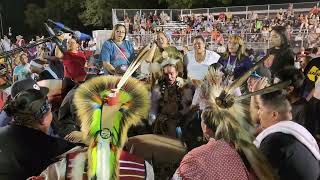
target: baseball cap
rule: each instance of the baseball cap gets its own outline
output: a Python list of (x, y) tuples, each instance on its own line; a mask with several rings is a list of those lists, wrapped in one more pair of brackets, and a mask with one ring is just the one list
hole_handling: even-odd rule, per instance
[(51, 105), (48, 100), (47, 96), (40, 91), (42, 90), (32, 89), (28, 89), (20, 92), (15, 96), (14, 95), (13, 99), (10, 101), (15, 103), (9, 103), (4, 107), (4, 111), (10, 116), (14, 118), (14, 119), (13, 123), (21, 125), (26, 125), (38, 120), (40, 120), (46, 114), (50, 111), (51, 107)]
[(262, 78), (255, 70), (250, 76), (250, 77), (261, 78)]
[(11, 97), (14, 97), (21, 92), (24, 91), (31, 89), (37, 90), (38, 92), (42, 94), (43, 97), (48, 95), (49, 89), (46, 87), (40, 87), (33, 79), (27, 78), (29, 79), (25, 79), (18, 81), (17, 81), (12, 85), (11, 90)]

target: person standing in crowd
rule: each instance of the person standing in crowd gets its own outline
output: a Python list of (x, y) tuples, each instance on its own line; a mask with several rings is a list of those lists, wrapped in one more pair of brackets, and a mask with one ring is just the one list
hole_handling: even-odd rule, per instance
[(75, 82), (75, 86), (70, 90), (64, 98), (60, 106), (58, 113), (58, 119), (56, 123), (57, 132), (60, 137), (65, 138), (68, 140), (70, 139), (66, 138), (72, 134), (73, 137), (78, 137), (73, 140), (75, 142), (81, 139), (81, 134), (80, 130), (81, 128), (79, 118), (76, 114), (76, 109), (74, 103), (74, 94), (76, 90), (79, 86), (80, 84), (93, 77), (95, 77), (95, 75), (89, 75), (89, 74), (85, 77), (86, 78), (79, 81)]
[(3, 38), (2, 40), (1, 38), (1, 46), (0, 49), (1, 47), (3, 51), (8, 51), (12, 50), (11, 44), (11, 40), (5, 35)]
[(292, 107), (292, 119), (293, 121), (298, 123), (303, 126), (306, 127), (307, 119), (308, 101), (304, 98), (303, 99), (304, 85), (305, 77), (301, 71), (293, 67), (289, 67), (282, 70), (275, 74), (275, 75), (274, 83), (282, 82), (291, 80), (291, 82), (288, 87), (284, 89), (285, 94)]
[(85, 69), (86, 57), (84, 53), (85, 52), (80, 51), (79, 46), (80, 41), (75, 37), (71, 37), (70, 39), (67, 39), (67, 45), (66, 52), (61, 51), (59, 48), (56, 48), (55, 56), (60, 59), (62, 59), (64, 67), (64, 78), (66, 79), (70, 79), (75, 81), (79, 80), (83, 80), (86, 75)]
[(31, 73), (32, 75), (30, 68), (30, 64), (28, 62), (28, 58), (27, 54), (23, 53), (19, 56), (20, 64), (14, 68), (13, 75), (13, 82), (29, 78), (31, 78)]
[(161, 76), (160, 64), (168, 58), (170, 58), (178, 60), (177, 65), (176, 63), (178, 73), (180, 77), (183, 77), (183, 65), (182, 58), (183, 60), (183, 55), (176, 47), (172, 46), (169, 45), (169, 40), (163, 31), (158, 31), (157, 34), (155, 43), (152, 46), (148, 57), (146, 57), (146, 61), (150, 63), (150, 68), (152, 75), (153, 81), (157, 80), (162, 77)]
[(15, 44), (19, 47), (26, 45), (25, 44), (25, 39), (24, 41), (23, 36), (19, 35), (17, 36), (16, 37), (16, 43)]
[(307, 100), (303, 97), (303, 94), (305, 89), (306, 81), (305, 77), (301, 71), (292, 67), (293, 68), (286, 68), (282, 70), (275, 74), (275, 78), (274, 83), (277, 83), (277, 81), (286, 81), (290, 80), (291, 84), (284, 90), (286, 96), (290, 103), (292, 107), (292, 116), (293, 114), (292, 120), (298, 123), (308, 129), (311, 134), (315, 136), (319, 133), (319, 118), (316, 114), (320, 111), (320, 101), (314, 94), (315, 93), (320, 91), (319, 87), (316, 86), (316, 83), (319, 83), (320, 81), (316, 82), (313, 86), (314, 90), (313, 94), (310, 95), (311, 99)]
[(80, 51), (79, 46), (80, 48), (80, 42), (76, 37), (72, 36), (73, 37), (68, 37), (64, 35), (58, 37), (61, 39), (59, 40), (63, 42), (67, 41), (67, 47), (61, 46), (55, 49), (55, 56), (60, 59), (62, 60), (64, 68), (64, 73), (63, 84), (64, 90), (62, 94), (63, 97), (73, 88), (76, 83), (75, 82), (81, 81), (85, 78), (86, 74), (85, 67), (87, 57), (85, 55), (83, 51)]
[(100, 59), (103, 63), (103, 66), (105, 70), (105, 74), (117, 75), (121, 75), (124, 74), (128, 67), (134, 59), (135, 58), (133, 46), (131, 42), (127, 40), (125, 40), (127, 31), (124, 25), (120, 24), (116, 24), (118, 25), (115, 25), (111, 34), (111, 38), (109, 40), (105, 41), (102, 47), (101, 53), (100, 55)]
[(32, 74), (33, 72), (34, 78), (32, 78), (38, 81), (52, 79), (59, 79), (58, 75), (51, 69), (50, 65), (44, 64), (42, 64), (40, 60), (36, 59), (35, 59), (30, 62), (30, 67)]
[(277, 26), (272, 29), (270, 36), (271, 36), (271, 43), (272, 47), (268, 52), (268, 58), (264, 61), (264, 65), (263, 66), (259, 71), (261, 75), (269, 78), (273, 78), (274, 74), (282, 69), (287, 66), (294, 66), (294, 54), (291, 48), (288, 40), (286, 35), (286, 31), (284, 27), (280, 26)]
[(14, 121), (9, 125), (0, 129), (0, 142), (1, 140), (0, 149), (0, 179), (6, 180), (13, 179), (26, 179), (32, 176), (37, 175), (53, 162), (56, 157), (75, 147), (75, 145), (66, 141), (47, 135), (52, 121), (51, 105), (49, 103), (47, 98), (48, 88), (39, 87), (35, 82), (30, 90), (18, 91), (29, 85), (25, 82), (13, 87), (12, 91), (18, 94), (12, 93), (12, 99), (8, 100), (4, 109), (4, 110), (8, 115), (13, 117)]
[(173, 180), (188, 179), (219, 179), (223, 180), (230, 179), (237, 179), (246, 180), (259, 178), (258, 179), (272, 180), (275, 179), (272, 169), (267, 160), (260, 151), (256, 148), (238, 122), (235, 116), (225, 109), (220, 109), (215, 106), (209, 106), (201, 113), (201, 125), (204, 136), (208, 142), (208, 143), (194, 149), (185, 155), (173, 177)]
[(256, 82), (261, 79), (263, 78), (255, 71), (256, 72), (254, 72), (248, 77), (247, 82), (247, 92), (253, 92), (253, 87)]
[(41, 61), (42, 61), (49, 65), (43, 65), (45, 74), (44, 79), (63, 79), (64, 75), (64, 69), (63, 62), (59, 60), (60, 59), (55, 56), (55, 49), (59, 47), (55, 44), (50, 42), (46, 44), (45, 52), (40, 54), (37, 58), (38, 59)]
[(253, 65), (251, 61), (248, 56), (245, 56), (245, 46), (243, 41), (240, 36), (235, 35), (231, 35), (229, 38), (227, 47), (228, 51), (226, 52), (225, 56), (221, 58), (218, 62), (224, 66), (225, 71), (227, 75), (233, 76), (234, 79), (238, 79), (241, 75), (251, 68)]
[(263, 131), (255, 139), (254, 143), (265, 155), (278, 174), (281, 180), (299, 180), (303, 179), (310, 180), (317, 180), (320, 175), (320, 168), (319, 164), (320, 156), (318, 144), (311, 134), (302, 126), (292, 121), (291, 106), (289, 102), (284, 95), (283, 96), (279, 90), (275, 92), (261, 95), (259, 99), (259, 109), (258, 114)]
[(219, 61), (220, 55), (213, 51), (207, 50), (204, 38), (201, 36), (195, 36), (193, 42), (194, 50), (187, 53), (184, 57), (184, 63), (186, 72), (188, 79), (189, 77), (195, 86), (199, 86), (204, 78), (208, 70), (208, 67), (212, 64), (213, 64)]

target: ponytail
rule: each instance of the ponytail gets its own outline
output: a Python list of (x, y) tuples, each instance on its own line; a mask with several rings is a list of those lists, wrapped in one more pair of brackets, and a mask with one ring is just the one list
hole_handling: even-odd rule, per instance
[(252, 141), (253, 141), (249, 134), (243, 129), (233, 115), (226, 109), (222, 109), (215, 107), (209, 107), (205, 109), (202, 113), (201, 118), (204, 123), (215, 133), (213, 138), (217, 140), (221, 139), (235, 146), (235, 148), (240, 155), (244, 155), (241, 156), (247, 167), (249, 164), (248, 170), (253, 169), (258, 179), (263, 180), (271, 180), (276, 179), (274, 175), (273, 171), (269, 163), (262, 153), (253, 145)]

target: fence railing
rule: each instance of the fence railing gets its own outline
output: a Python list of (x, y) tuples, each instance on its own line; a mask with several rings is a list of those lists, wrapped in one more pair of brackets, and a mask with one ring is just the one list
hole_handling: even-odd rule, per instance
[[(288, 8), (289, 4), (288, 3), (284, 4), (274, 4), (262, 5), (240, 6), (222, 7), (210, 8), (188, 9), (112, 9), (113, 24), (116, 24), (120, 22), (123, 22), (126, 15), (130, 17), (134, 17), (135, 13), (140, 15), (145, 14), (147, 17), (150, 13), (160, 15), (161, 11), (165, 13), (170, 17), (170, 21), (179, 21), (181, 16), (188, 15), (193, 15), (191, 14), (202, 15), (208, 14), (217, 15), (223, 12), (231, 12), (233, 16), (237, 16), (241, 18), (245, 18), (247, 19), (251, 12), (254, 11), (259, 15), (269, 16), (274, 15), (278, 12), (281, 7), (284, 11)], [(309, 12), (311, 8), (315, 6), (319, 7), (320, 0), (313, 2), (292, 3), (295, 13)]]

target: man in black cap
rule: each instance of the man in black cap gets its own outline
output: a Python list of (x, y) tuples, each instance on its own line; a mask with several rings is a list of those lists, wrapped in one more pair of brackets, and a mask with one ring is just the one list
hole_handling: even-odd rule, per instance
[(75, 145), (64, 140), (47, 135), (52, 121), (51, 105), (49, 103), (47, 98), (48, 88), (40, 87), (32, 80), (24, 80), (16, 83), (12, 86), (11, 97), (6, 103), (4, 110), (13, 119), (10, 125), (0, 128), (0, 180), (11, 179), (26, 179), (29, 177), (40, 174), (48, 165), (54, 162), (54, 158), (75, 147)]
[[(46, 87), (39, 87), (37, 83), (32, 79), (30, 78), (19, 81), (15, 82), (11, 87), (10, 97), (9, 95), (8, 99), (9, 99), (16, 96), (19, 92), (30, 89), (42, 89)], [(2, 127), (7, 125), (11, 122), (12, 118), (11, 117), (7, 115), (5, 111), (1, 111), (0, 116), (0, 127)]]

